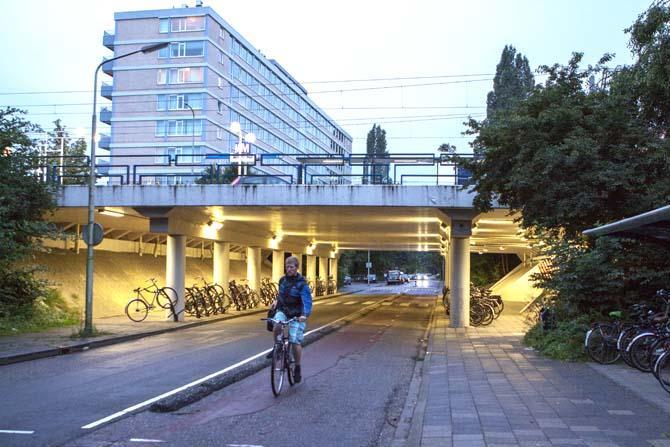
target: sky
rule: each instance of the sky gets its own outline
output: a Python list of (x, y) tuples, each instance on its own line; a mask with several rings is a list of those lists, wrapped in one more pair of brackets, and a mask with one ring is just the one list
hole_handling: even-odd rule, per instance
[[(442, 142), (456, 145), (458, 152), (469, 153), (468, 138), (462, 135), (468, 115), (478, 119), (484, 117), (486, 100), (503, 46), (510, 44), (529, 59), (531, 68), (567, 62), (574, 51), (585, 52), (584, 64), (595, 63), (606, 52), (615, 53), (614, 65), (632, 63), (625, 30), (649, 5), (652, 0), (434, 0), (417, 0), (410, 2), (367, 0), (327, 2), (310, 0), (260, 1), (203, 0), (262, 53), (280, 62), (310, 93), (310, 97), (353, 137), (353, 153), (364, 153), (367, 133), (375, 122), (387, 132), (388, 150), (392, 153), (433, 153)], [(2, 0), (0, 54), (5, 54), (0, 76), (0, 106), (16, 106), (29, 111), (28, 119), (50, 130), (52, 121), (60, 117), (73, 134), (90, 132), (93, 71), (103, 56), (112, 55), (102, 44), (103, 30), (114, 30), (113, 12), (177, 7), (195, 2), (164, 0), (32, 0), (28, 1)], [(110, 105), (105, 98), (97, 98), (100, 105)], [(111, 83), (112, 79), (101, 73), (101, 80)]]

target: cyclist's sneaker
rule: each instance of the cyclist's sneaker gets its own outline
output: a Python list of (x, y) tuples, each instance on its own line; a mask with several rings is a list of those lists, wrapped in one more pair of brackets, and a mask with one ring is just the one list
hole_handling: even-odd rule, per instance
[(294, 382), (296, 383), (300, 383), (302, 378), (301, 375), (301, 366), (299, 365), (295, 365), (294, 374)]

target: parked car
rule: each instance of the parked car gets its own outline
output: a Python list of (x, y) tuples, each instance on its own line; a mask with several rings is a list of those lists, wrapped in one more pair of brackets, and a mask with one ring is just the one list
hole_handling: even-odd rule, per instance
[(377, 281), (377, 279), (376, 274), (372, 273), (368, 275), (368, 281), (372, 283), (376, 283)]
[(352, 281), (352, 277), (348, 275), (345, 275), (343, 281), (343, 285), (351, 285)]

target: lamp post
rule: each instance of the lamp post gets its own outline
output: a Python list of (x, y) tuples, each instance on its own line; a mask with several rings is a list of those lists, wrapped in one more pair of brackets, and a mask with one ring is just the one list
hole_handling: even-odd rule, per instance
[[(244, 135), (239, 122), (235, 121), (231, 123), (230, 128), (231, 132), (232, 132), (238, 136), (238, 142), (235, 146), (235, 154), (246, 154), (250, 153), (251, 144), (254, 144), (256, 142), (256, 138), (255, 134), (251, 133), (247, 133)], [(246, 175), (246, 172), (242, 166), (242, 163), (238, 163), (238, 176)]]
[(91, 148), (88, 190), (88, 220), (87, 233), (85, 237), (87, 248), (86, 280), (85, 301), (85, 323), (83, 335), (88, 336), (92, 334), (93, 281), (93, 243), (95, 216), (95, 183), (96, 179), (95, 166), (95, 156), (97, 109), (97, 79), (99, 70), (103, 65), (128, 56), (140, 53), (149, 53), (159, 50), (168, 46), (170, 42), (163, 42), (142, 47), (141, 49), (117, 56), (104, 61), (97, 65), (94, 74), (93, 103), (91, 133)]
[(195, 141), (195, 116), (194, 109), (188, 104), (189, 103), (185, 101), (184, 106), (191, 110), (192, 116), (192, 156), (194, 155)]

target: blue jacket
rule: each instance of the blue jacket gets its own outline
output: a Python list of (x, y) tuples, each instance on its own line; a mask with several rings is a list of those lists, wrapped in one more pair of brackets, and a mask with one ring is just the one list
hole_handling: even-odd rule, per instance
[(312, 298), (310, 289), (304, 277), (298, 273), (293, 277), (284, 276), (280, 280), (279, 285), (278, 308), (290, 318), (297, 316), (303, 315), (307, 317), (311, 314), (312, 306)]

